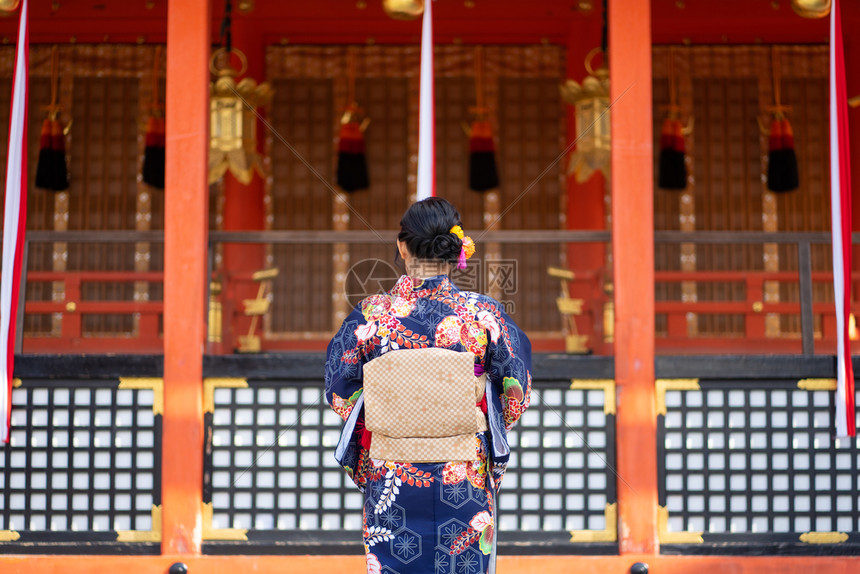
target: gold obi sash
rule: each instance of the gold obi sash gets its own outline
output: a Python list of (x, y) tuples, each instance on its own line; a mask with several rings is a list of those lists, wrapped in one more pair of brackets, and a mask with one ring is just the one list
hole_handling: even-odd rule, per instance
[(475, 433), (488, 430), (486, 416), (477, 405), (485, 391), (486, 374), (476, 377), (474, 373), (474, 355), (469, 352), (461, 352), (440, 348), (392, 350), (363, 365), (363, 391), (366, 429), (373, 433), (370, 450), (370, 458), (408, 462), (429, 462), (470, 461), (476, 458)]

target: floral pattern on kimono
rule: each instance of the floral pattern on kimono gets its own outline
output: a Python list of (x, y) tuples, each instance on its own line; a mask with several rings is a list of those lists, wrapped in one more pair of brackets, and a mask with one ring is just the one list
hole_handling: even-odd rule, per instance
[[(529, 405), (531, 385), (529, 341), (496, 300), (484, 295), (457, 289), (445, 274), (420, 281), (403, 275), (389, 292), (367, 297), (354, 307), (328, 346), (325, 373), (326, 400), (346, 423), (335, 456), (365, 496), (363, 530), (368, 572), (475, 574), (488, 571), (493, 551), (495, 528), (495, 498), (510, 455), (507, 433)], [(369, 457), (369, 435), (364, 429), (362, 390), (363, 364), (395, 349), (438, 347), (471, 352), (488, 376), (488, 391), (485, 397), (489, 431), (476, 434), (475, 460), (432, 463), (374, 460)]]

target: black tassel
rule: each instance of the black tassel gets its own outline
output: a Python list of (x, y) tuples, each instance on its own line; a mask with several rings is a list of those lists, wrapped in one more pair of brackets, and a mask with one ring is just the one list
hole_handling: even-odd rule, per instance
[(357, 122), (349, 121), (341, 125), (340, 136), (338, 146), (338, 158), (336, 178), (338, 186), (348, 192), (369, 188), (369, 180), (365, 150), (365, 141), (363, 131)]
[(165, 128), (164, 119), (160, 117), (151, 117), (148, 121), (146, 135), (146, 144), (142, 169), (142, 179), (144, 183), (158, 189), (164, 189), (165, 183)]
[(495, 148), (490, 123), (485, 120), (476, 120), (471, 125), (469, 142), (470, 150), (469, 175), (469, 189), (482, 192), (499, 187), (499, 179), (495, 156)]
[(769, 141), (767, 184), (768, 189), (775, 192), (786, 192), (796, 190), (799, 186), (799, 176), (797, 156), (794, 147), (793, 131), (787, 119), (773, 119), (771, 126)]
[(47, 118), (43, 123), (40, 140), (40, 151), (37, 163), (35, 184), (37, 188), (53, 191), (63, 191), (69, 189), (69, 183), (65, 152), (65, 143), (62, 125), (59, 120)]
[(658, 187), (670, 190), (684, 190), (687, 186), (687, 171), (685, 159), (685, 142), (680, 120), (667, 118), (664, 122), (661, 130), (659, 164), (658, 169)]

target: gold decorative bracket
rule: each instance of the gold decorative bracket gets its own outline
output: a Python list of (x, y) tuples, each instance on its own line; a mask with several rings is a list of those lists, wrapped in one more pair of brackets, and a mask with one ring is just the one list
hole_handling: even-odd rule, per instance
[(222, 343), (223, 306), (220, 297), (222, 289), (222, 285), (220, 281), (211, 281), (209, 285), (209, 299), (208, 316), (207, 341), (211, 343)]
[(238, 351), (244, 353), (259, 353), (261, 350), (261, 338), (257, 335), (239, 335), (239, 344)]
[(202, 503), (202, 520), (203, 526), (202, 535), (202, 539), (206, 541), (248, 541), (247, 529), (232, 529), (234, 528), (219, 529), (213, 528), (213, 507), (211, 502), (209, 503)]
[(204, 386), (203, 399), (203, 405), (204, 413), (210, 413), (214, 412), (214, 392), (216, 388), (248, 388), (247, 380), (243, 378), (206, 378), (203, 382)]
[(565, 352), (570, 353), (584, 353), (588, 351), (588, 344), (589, 335), (579, 335), (574, 317), (583, 314), (584, 299), (578, 298), (571, 298), (568, 283), (576, 278), (575, 273), (567, 269), (555, 267), (548, 267), (547, 271), (550, 276), (560, 280), (561, 296), (556, 299), (557, 306), (565, 324)]
[(16, 531), (10, 530), (2, 530), (0, 533), (0, 542), (12, 542), (16, 541), (20, 538), (20, 534)]
[(604, 414), (609, 415), (616, 415), (616, 385), (614, 379), (571, 379), (570, 390), (602, 390), (604, 393)]
[(802, 379), (798, 381), (797, 385), (799, 389), (810, 391), (817, 391), (821, 390), (830, 391), (835, 391), (837, 388), (837, 379), (821, 378), (808, 378), (806, 379)]
[(266, 281), (267, 280), (271, 280), (277, 277), (279, 273), (279, 268), (270, 268), (266, 269), (257, 271), (252, 274), (252, 280), (258, 282)]
[(801, 534), (799, 538), (801, 542), (812, 544), (835, 544), (847, 541), (849, 537), (847, 533), (839, 532), (808, 532)]
[(574, 334), (574, 335), (565, 335), (565, 351), (568, 353), (584, 353), (588, 352), (588, 346), (587, 346), (589, 335), (582, 335)]
[(574, 543), (587, 542), (615, 542), (618, 540), (617, 529), (617, 503), (607, 503), (605, 506), (605, 526), (604, 530), (573, 530), (569, 531), (571, 536), (570, 542)]
[(703, 540), (702, 536), (703, 532), (688, 531), (682, 532), (669, 532), (668, 527), (669, 513), (667, 508), (662, 506), (658, 506), (658, 539), (661, 544), (702, 544)]
[(685, 391), (700, 390), (699, 378), (692, 378), (688, 379), (655, 379), (656, 399), (656, 410), (658, 415), (667, 415), (667, 408), (665, 398), (666, 392), (672, 390), (680, 390)]
[(584, 300), (580, 298), (558, 297), (556, 301), (559, 312), (563, 315), (582, 315)]
[(18, 388), (22, 386), (22, 380), (19, 378), (13, 378), (12, 384), (13, 388)]
[(547, 271), (550, 276), (556, 278), (560, 279), (563, 281), (571, 281), (575, 279), (575, 275), (573, 271), (567, 269), (555, 267), (548, 267)]
[(243, 299), (244, 315), (252, 317), (248, 334), (239, 336), (239, 351), (248, 353), (261, 352), (261, 338), (255, 334), (259, 318), (267, 314), (271, 304), (270, 294), (272, 290), (272, 282), (279, 274), (279, 268), (271, 268), (253, 272), (252, 280), (259, 283), (256, 299)]
[(117, 531), (117, 542), (145, 542), (156, 543), (161, 542), (162, 532), (162, 509), (160, 505), (153, 505), (152, 510), (152, 523), (150, 531), (138, 531), (134, 530), (124, 531)]
[(163, 395), (164, 383), (162, 378), (142, 378), (120, 377), (118, 389), (147, 390), (153, 390), (153, 401), (152, 408), (154, 416), (163, 414)]

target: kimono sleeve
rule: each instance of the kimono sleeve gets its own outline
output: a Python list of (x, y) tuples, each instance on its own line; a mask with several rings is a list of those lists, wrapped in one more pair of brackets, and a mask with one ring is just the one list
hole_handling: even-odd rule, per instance
[(489, 338), (487, 368), (490, 380), (496, 395), (500, 399), (505, 429), (509, 431), (527, 408), (530, 402), (531, 380), (531, 344), (526, 335), (502, 309), (498, 302), (493, 301), (484, 307), (488, 314), (479, 313), (479, 321), (487, 327)]
[(328, 345), (325, 369), (325, 396), (328, 403), (344, 420), (348, 418), (361, 393), (363, 381), (363, 356), (362, 349), (355, 331), (366, 322), (358, 306), (347, 317), (338, 331)]

